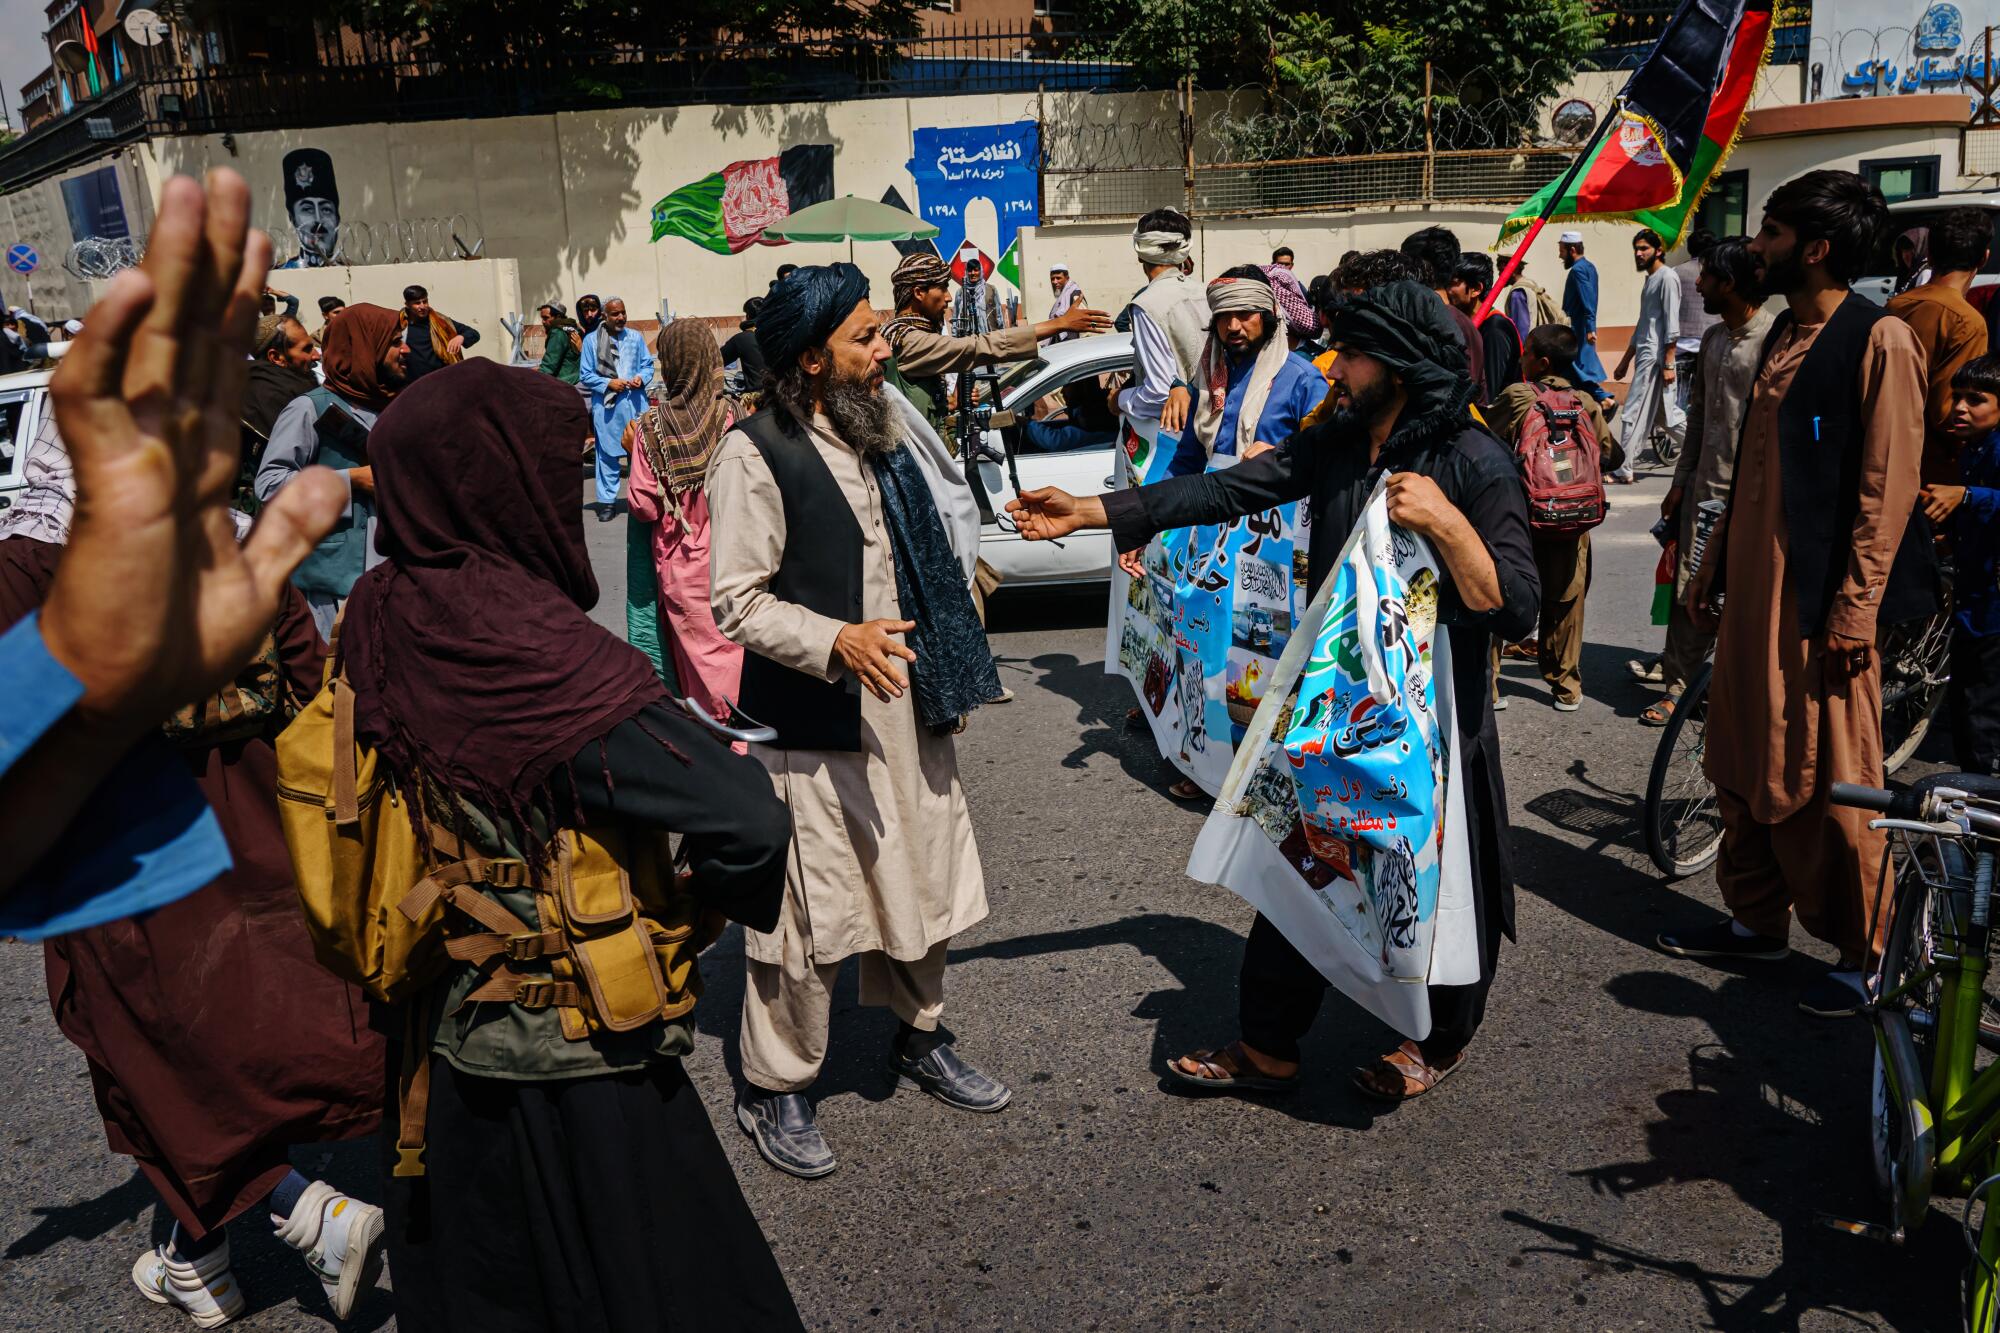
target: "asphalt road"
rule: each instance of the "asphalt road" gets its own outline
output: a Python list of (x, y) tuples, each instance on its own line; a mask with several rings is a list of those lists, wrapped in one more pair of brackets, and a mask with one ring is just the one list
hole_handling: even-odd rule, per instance
[[(1624, 660), (1660, 640), (1647, 618), (1656, 547), (1647, 535), (1665, 480), (1614, 490), (1615, 512), (1597, 537), (1582, 712), (1558, 715), (1532, 669), (1508, 666), (1501, 724), (1520, 887), (1520, 942), (1504, 949), (1488, 1019), (1467, 1068), (1431, 1099), (1384, 1113), (1354, 1095), (1346, 1071), (1394, 1043), (1386, 1028), (1334, 995), (1306, 1046), (1306, 1085), (1291, 1099), (1196, 1099), (1162, 1090), (1165, 1059), (1234, 1036), (1235, 977), (1250, 909), (1182, 872), (1202, 815), (1166, 797), (1167, 774), (1144, 734), (1123, 729), (1130, 688), (1102, 674), (1102, 593), (999, 596), (992, 642), (1019, 701), (980, 713), (959, 749), (989, 881), (992, 915), (955, 945), (947, 1020), (966, 1055), (1017, 1088), (1015, 1104), (997, 1117), (966, 1116), (910, 1094), (895, 1097), (881, 1066), (894, 1020), (856, 1005), (851, 970), (837, 995), (832, 1055), (818, 1090), (821, 1121), (843, 1164), (828, 1180), (801, 1183), (765, 1168), (729, 1117), (742, 942), (732, 933), (706, 957), (700, 1045), (689, 1066), (811, 1327), (831, 1329), (1956, 1329), (1956, 1280), (1965, 1252), (1944, 1210), (1901, 1252), (1818, 1226), (1820, 1212), (1879, 1219), (1865, 1145), (1869, 1050), (1865, 1027), (1804, 1018), (1792, 994), (1829, 955), (1813, 942), (1786, 964), (1721, 971), (1662, 956), (1650, 944), (1659, 928), (1718, 910), (1712, 876), (1663, 884), (1640, 849), (1638, 805), (1656, 736), (1633, 720), (1651, 695), (1625, 675)], [(167, 1224), (142, 1178), (105, 1148), (82, 1060), (51, 1024), (37, 947), (0, 944), (0, 1068), (10, 1149), (0, 1161), (0, 1328), (178, 1328), (182, 1317), (145, 1305), (128, 1286), (130, 1262)], [(304, 1267), (248, 1217), (232, 1228), (252, 1329), (316, 1328), (331, 1322)], [(588, 526), (605, 592), (599, 618), (621, 624), (624, 522)], [(300, 1149), (300, 1167), (374, 1195), (368, 1149)], [(377, 1296), (356, 1327), (391, 1326), (388, 1298)]]

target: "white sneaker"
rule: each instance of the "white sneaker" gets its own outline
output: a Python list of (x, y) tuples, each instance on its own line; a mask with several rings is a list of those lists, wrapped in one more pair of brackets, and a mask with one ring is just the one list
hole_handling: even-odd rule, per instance
[(1506, 710), (1509, 705), (1509, 701), (1508, 696), (1501, 696), (1493, 700), (1492, 707), (1493, 711), (1497, 712)]
[(212, 1328), (222, 1325), (244, 1312), (244, 1300), (230, 1267), (230, 1253), (227, 1239), (217, 1249), (193, 1262), (171, 1257), (171, 1240), (141, 1255), (132, 1268), (132, 1279), (142, 1295), (154, 1303), (175, 1306), (187, 1313), (200, 1328)]
[(1568, 713), (1580, 711), (1580, 701), (1553, 700), (1553, 706), (1556, 711)]
[(315, 1181), (307, 1187), (287, 1219), (272, 1218), (278, 1239), (300, 1252), (319, 1278), (336, 1318), (348, 1319), (362, 1291), (375, 1287), (382, 1267), (383, 1209), (342, 1195), (325, 1182)]

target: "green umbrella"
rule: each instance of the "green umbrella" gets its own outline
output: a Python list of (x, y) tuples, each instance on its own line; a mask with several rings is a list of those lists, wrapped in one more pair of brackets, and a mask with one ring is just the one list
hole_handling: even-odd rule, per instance
[(763, 235), (798, 242), (832, 242), (844, 240), (894, 241), (928, 238), (937, 236), (940, 229), (903, 210), (882, 202), (847, 195), (806, 207), (765, 228)]
[(905, 211), (888, 204), (849, 195), (809, 206), (764, 229), (763, 235), (796, 242), (823, 242), (848, 241), (850, 262), (853, 257), (853, 240), (894, 241), (929, 238), (939, 234), (938, 228)]

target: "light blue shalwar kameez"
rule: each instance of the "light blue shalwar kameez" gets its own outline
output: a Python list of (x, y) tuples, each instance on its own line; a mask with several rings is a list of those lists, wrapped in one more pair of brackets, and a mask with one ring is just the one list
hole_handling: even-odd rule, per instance
[[(590, 415), (596, 439), (596, 497), (599, 504), (609, 505), (617, 500), (620, 481), (619, 460), (624, 457), (623, 436), (628, 425), (646, 410), (649, 401), (643, 388), (610, 393), (607, 386), (611, 379), (629, 380), (636, 378), (649, 385), (655, 374), (655, 359), (641, 335), (629, 327), (613, 338), (603, 327), (583, 337), (579, 383), (590, 395)], [(599, 352), (600, 340), (610, 338), (615, 356), (601, 361)]]

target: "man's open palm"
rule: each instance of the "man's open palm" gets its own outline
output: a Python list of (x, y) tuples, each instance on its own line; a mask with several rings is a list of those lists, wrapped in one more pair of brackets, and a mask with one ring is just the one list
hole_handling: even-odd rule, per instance
[(250, 537), (239, 546), (228, 505), (240, 465), (240, 413), (249, 345), (271, 252), (269, 239), (248, 229), (249, 190), (236, 173), (218, 169), (203, 187), (183, 176), (167, 181), (142, 266), (114, 277), (51, 383), (57, 423), (75, 470), (78, 494), (73, 532), (43, 611), (42, 632), (51, 654), (83, 682), (86, 714), (140, 731), (175, 708), (215, 690), (246, 662), (274, 620), (285, 579), (341, 515), (347, 489), (335, 473), (318, 467), (302, 472), (265, 507)]

